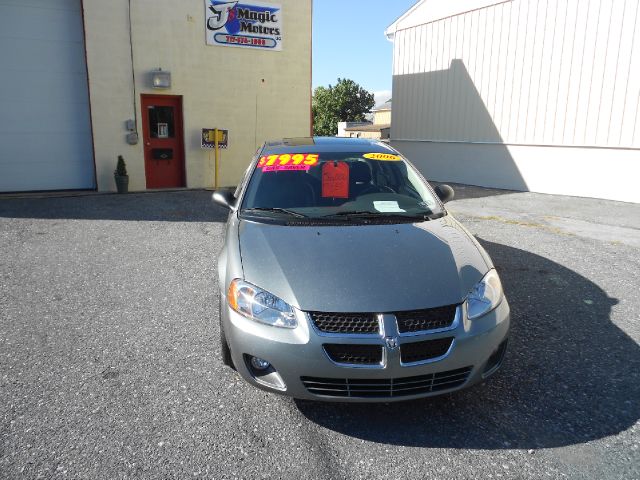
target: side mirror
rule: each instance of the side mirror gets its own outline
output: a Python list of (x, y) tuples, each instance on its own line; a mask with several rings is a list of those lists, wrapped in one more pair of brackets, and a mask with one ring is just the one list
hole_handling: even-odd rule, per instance
[(217, 204), (223, 207), (230, 209), (235, 209), (236, 203), (236, 199), (232, 191), (225, 189), (215, 191), (212, 195), (212, 201)]
[(434, 190), (442, 202), (444, 204), (454, 199), (455, 193), (452, 187), (446, 184), (441, 184), (436, 186), (435, 186)]

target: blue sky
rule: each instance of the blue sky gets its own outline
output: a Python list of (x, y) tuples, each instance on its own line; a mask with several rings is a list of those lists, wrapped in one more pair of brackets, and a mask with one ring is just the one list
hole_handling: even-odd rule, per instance
[(313, 87), (335, 85), (338, 77), (352, 79), (371, 92), (377, 93), (377, 101), (384, 100), (391, 91), (392, 45), (384, 35), (384, 30), (417, 1), (415, 0), (313, 0)]

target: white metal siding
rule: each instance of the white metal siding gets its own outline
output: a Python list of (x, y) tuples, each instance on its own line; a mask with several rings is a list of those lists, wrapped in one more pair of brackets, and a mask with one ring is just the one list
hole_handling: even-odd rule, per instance
[(0, 0), (0, 191), (13, 191), (94, 188), (94, 174), (80, 0)]
[(618, 148), (639, 148), (640, 141), (640, 2), (636, 0), (513, 0), (395, 32), (392, 139), (476, 142), (534, 145), (592, 146)]

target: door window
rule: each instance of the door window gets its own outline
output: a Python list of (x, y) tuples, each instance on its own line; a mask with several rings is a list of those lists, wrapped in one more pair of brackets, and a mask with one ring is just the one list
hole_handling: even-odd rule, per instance
[(148, 109), (150, 133), (151, 138), (174, 138), (175, 131), (174, 126), (174, 108), (170, 106), (149, 106)]

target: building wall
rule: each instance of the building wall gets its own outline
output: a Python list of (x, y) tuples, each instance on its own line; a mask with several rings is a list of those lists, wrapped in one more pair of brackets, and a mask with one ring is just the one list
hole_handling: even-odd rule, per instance
[[(201, 128), (218, 128), (229, 129), (229, 149), (222, 151), (218, 184), (224, 187), (237, 184), (255, 151), (266, 139), (293, 136), (308, 136), (310, 131), (311, 71), (311, 0), (280, 0), (283, 10), (283, 48), (281, 52), (205, 45), (205, 5), (203, 0), (131, 0), (133, 67), (131, 60), (129, 26), (129, 2), (125, 0), (84, 0), (86, 42), (97, 176), (99, 190), (115, 190), (113, 176), (117, 155), (122, 154), (127, 162), (130, 179), (130, 190), (145, 190), (143, 146), (141, 142), (133, 146), (126, 144), (125, 120), (134, 118), (134, 99), (132, 73), (135, 73), (135, 99), (138, 132), (142, 138), (140, 93), (181, 95), (183, 100), (186, 183), (191, 188), (212, 187), (214, 180), (213, 152), (200, 149)], [(158, 67), (172, 73), (172, 87), (167, 90), (150, 89), (150, 72)]]
[(370, 122), (338, 122), (338, 132), (336, 136), (339, 137), (350, 137), (349, 132), (346, 132), (346, 129), (352, 127), (362, 125), (370, 125)]
[(345, 136), (352, 138), (377, 139), (381, 139), (381, 135), (379, 131), (347, 131)]
[(391, 122), (391, 111), (389, 110), (385, 110), (383, 111), (378, 111), (374, 112), (374, 124), (384, 124), (389, 125)]
[[(438, 180), (461, 181), (495, 187), (640, 201), (640, 190), (631, 182), (640, 172), (640, 28), (640, 4), (635, 0), (515, 0), (500, 3), (435, 21), (395, 31), (394, 41), (392, 143), (425, 168), (428, 176)], [(475, 146), (468, 149), (458, 143)]]

